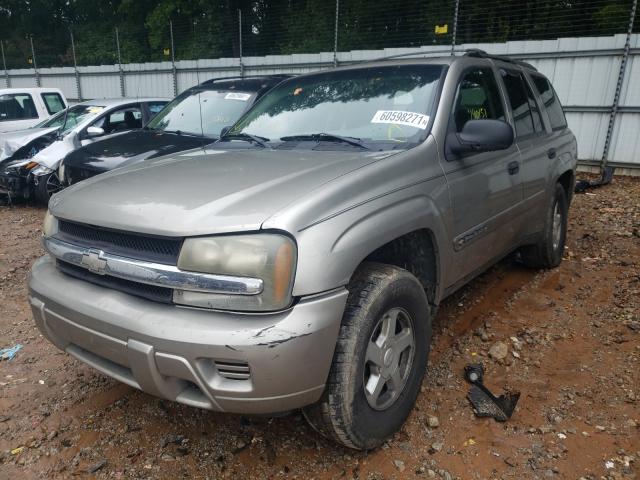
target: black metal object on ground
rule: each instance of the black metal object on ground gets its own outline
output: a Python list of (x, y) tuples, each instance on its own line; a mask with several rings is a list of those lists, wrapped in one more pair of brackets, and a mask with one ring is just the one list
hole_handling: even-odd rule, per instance
[(500, 422), (508, 420), (512, 415), (520, 396), (520, 392), (506, 392), (498, 397), (494, 396), (483, 383), (484, 369), (482, 364), (470, 364), (465, 367), (465, 377), (472, 385), (467, 395), (467, 397), (472, 405), (475, 415), (479, 417), (491, 417)]
[(574, 193), (581, 193), (587, 190), (587, 189), (594, 188), (609, 184), (612, 180), (615, 172), (615, 167), (605, 166), (602, 170), (602, 174), (600, 179), (592, 181), (585, 180), (581, 180), (577, 182), (574, 188)]

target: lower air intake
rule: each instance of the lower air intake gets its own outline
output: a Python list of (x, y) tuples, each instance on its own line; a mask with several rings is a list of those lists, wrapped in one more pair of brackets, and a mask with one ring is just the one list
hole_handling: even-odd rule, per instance
[(214, 361), (219, 374), (223, 377), (228, 379), (235, 380), (246, 380), (250, 378), (250, 368), (247, 362), (236, 362), (218, 361)]

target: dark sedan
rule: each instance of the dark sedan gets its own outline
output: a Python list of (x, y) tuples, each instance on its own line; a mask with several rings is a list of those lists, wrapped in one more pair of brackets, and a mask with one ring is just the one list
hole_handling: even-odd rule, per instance
[(230, 126), (261, 97), (288, 76), (284, 75), (259, 76), (213, 79), (191, 88), (179, 95), (152, 119), (143, 129), (113, 136), (79, 149), (66, 156), (60, 168), (59, 175), (65, 185), (70, 185), (107, 171), (144, 160), (204, 146), (216, 140), (224, 128)]

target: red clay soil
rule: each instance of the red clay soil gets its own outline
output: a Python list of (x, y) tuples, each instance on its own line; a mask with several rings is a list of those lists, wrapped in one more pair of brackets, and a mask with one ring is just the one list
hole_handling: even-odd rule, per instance
[[(255, 418), (209, 412), (154, 398), (106, 377), (57, 350), (38, 333), (27, 304), (26, 279), (30, 265), (42, 252), (39, 240), (44, 210), (28, 206), (0, 207), (0, 348), (20, 343), (24, 346), (11, 361), (0, 361), (0, 478), (69, 478), (80, 476), (103, 478), (351, 478), (364, 479), (419, 478), (466, 479), (597, 479), (640, 478), (640, 180), (617, 177), (612, 185), (576, 196), (572, 207), (567, 251), (561, 267), (548, 271), (527, 270), (518, 264), (515, 256), (500, 263), (444, 302), (435, 321), (430, 367), (415, 409), (402, 430), (380, 449), (367, 453), (351, 451), (326, 441), (308, 427), (298, 412), (282, 418)], [(475, 417), (466, 398), (468, 386), (461, 373), (468, 362), (484, 362), (487, 384), (496, 393), (508, 388), (523, 392), (513, 417), (505, 423)]]

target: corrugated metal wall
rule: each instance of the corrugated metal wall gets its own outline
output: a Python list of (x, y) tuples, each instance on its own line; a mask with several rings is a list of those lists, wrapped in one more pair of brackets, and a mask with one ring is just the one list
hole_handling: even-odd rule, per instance
[[(460, 45), (457, 49), (478, 48), (494, 54), (508, 54), (528, 61), (551, 79), (565, 107), (568, 121), (578, 140), (579, 158), (587, 163), (601, 161), (625, 40), (625, 34), (606, 37), (565, 38), (550, 40)], [(314, 54), (301, 54), (243, 58), (241, 66), (239, 58), (205, 59), (194, 61), (179, 61), (175, 63), (175, 80), (171, 62), (122, 65), (122, 74), (118, 65), (78, 67), (79, 90), (74, 68), (39, 69), (40, 85), (61, 88), (69, 99), (77, 99), (80, 90), (83, 98), (121, 97), (123, 89), (126, 96), (159, 96), (172, 97), (175, 89), (180, 92), (207, 79), (240, 74), (241, 69), (245, 75), (275, 73), (303, 73), (333, 66), (333, 51)], [(621, 108), (616, 117), (608, 159), (611, 163), (640, 169), (640, 35), (634, 33), (631, 44), (631, 51), (621, 92), (620, 104)], [(342, 64), (417, 51), (430, 51), (443, 50), (442, 46), (343, 52), (338, 53), (338, 62)], [(36, 86), (37, 80), (33, 70), (8, 70), (11, 87)], [(6, 76), (0, 74), (0, 88), (6, 86)]]

